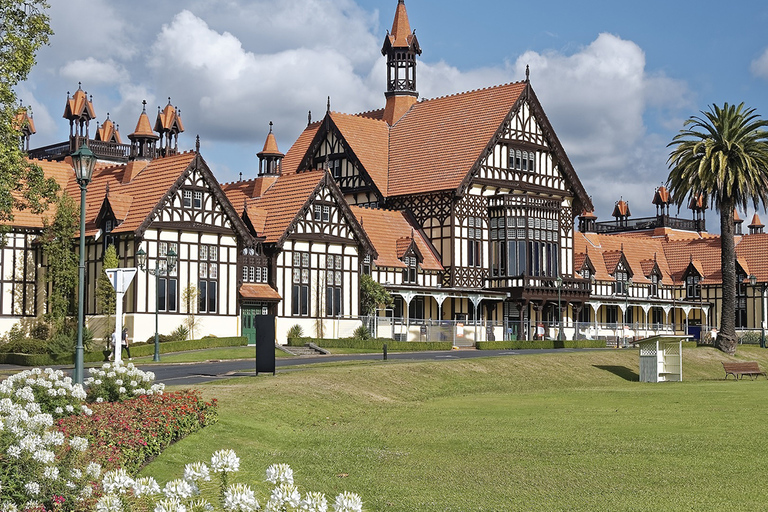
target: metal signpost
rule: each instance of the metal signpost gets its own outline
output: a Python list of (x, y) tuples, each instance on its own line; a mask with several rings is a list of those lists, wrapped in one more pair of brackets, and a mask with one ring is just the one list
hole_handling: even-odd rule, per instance
[(119, 364), (121, 360), (122, 346), (122, 321), (123, 301), (124, 295), (134, 278), (137, 272), (138, 268), (113, 268), (105, 270), (110, 282), (116, 291), (116, 322), (114, 336), (115, 343), (113, 348), (115, 364)]

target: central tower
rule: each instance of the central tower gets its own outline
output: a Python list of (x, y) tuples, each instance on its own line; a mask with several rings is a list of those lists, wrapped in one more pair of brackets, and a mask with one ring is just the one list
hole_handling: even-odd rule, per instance
[(381, 52), (387, 59), (387, 81), (386, 104), (383, 118), (388, 124), (392, 125), (398, 121), (418, 99), (418, 93), (416, 89), (416, 56), (422, 52), (414, 31), (411, 31), (404, 0), (399, 0), (396, 11), (391, 31), (386, 36)]

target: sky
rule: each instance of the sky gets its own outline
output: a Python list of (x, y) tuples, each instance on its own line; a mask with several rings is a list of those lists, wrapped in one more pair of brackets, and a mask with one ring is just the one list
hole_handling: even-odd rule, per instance
[[(616, 200), (628, 200), (633, 218), (655, 215), (653, 193), (668, 178), (668, 144), (687, 119), (715, 105), (743, 103), (768, 119), (768, 2), (757, 0), (678, 2), (651, 0), (640, 2), (598, 0), (531, 2), (500, 0), (405, 0), (409, 18), (423, 51), (416, 70), (420, 98), (431, 98), (522, 80), (529, 65), (531, 85), (595, 207), (598, 220), (609, 220)], [(30, 142), (33, 148), (66, 140), (70, 127), (62, 116), (67, 95), (81, 86), (92, 97), (98, 123), (108, 117), (119, 126), (124, 143), (133, 131), (146, 99), (151, 121), (168, 100), (180, 109), (185, 131), (179, 138), (180, 149), (194, 149), (196, 134), (201, 137), (201, 153), (221, 183), (254, 177), (258, 168), (257, 154), (262, 148), (272, 120), (280, 151), (286, 152), (305, 127), (309, 110), (314, 121), (323, 117), (328, 96), (334, 111), (356, 113), (384, 107), (386, 68), (380, 50), (395, 13), (398, 0), (223, 0), (167, 1), (53, 0), (50, 15), (54, 37), (40, 52), (28, 80), (15, 89), (23, 104), (31, 106), (37, 131)], [(709, 231), (719, 231), (717, 216), (707, 214)], [(740, 213), (748, 222), (755, 210)], [(681, 210), (679, 216), (690, 219), (691, 211)]]

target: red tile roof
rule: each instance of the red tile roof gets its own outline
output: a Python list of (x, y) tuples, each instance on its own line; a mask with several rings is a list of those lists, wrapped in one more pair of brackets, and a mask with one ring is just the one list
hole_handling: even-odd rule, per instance
[(285, 155), (282, 162), (282, 175), (296, 172), (305, 156), (310, 146), (322, 123), (316, 122), (308, 125)]
[(386, 122), (365, 117), (331, 112), (330, 117), (379, 190), (386, 191), (388, 186), (388, 179), (389, 127)]
[(402, 255), (401, 251), (404, 241), (406, 249), (411, 243), (411, 236), (423, 259), (421, 266), (424, 270), (442, 271), (443, 269), (438, 256), (426, 238), (421, 232), (408, 222), (404, 212), (391, 210), (350, 206), (353, 215), (358, 219), (373, 245), (378, 255), (374, 262), (377, 266), (386, 267), (403, 268), (407, 266), (399, 259)]
[(260, 197), (248, 200), (246, 208), (248, 212), (260, 210), (267, 213), (262, 232), (256, 232), (260, 236), (264, 236), (267, 243), (277, 243), (282, 237), (299, 212), (313, 197), (313, 193), (327, 174), (325, 169), (281, 175), (269, 189)]
[(272, 301), (279, 301), (283, 299), (277, 291), (267, 284), (261, 283), (245, 283), (240, 286), (239, 291), (241, 297), (249, 299), (256, 299)]
[[(58, 162), (35, 160), (31, 160), (30, 162), (42, 168), (45, 178), (52, 178), (58, 183), (61, 188), (65, 188), (70, 180), (74, 180), (74, 170), (69, 162), (62, 161)], [(11, 225), (21, 228), (43, 228), (43, 218), (52, 219), (55, 214), (56, 209), (55, 204), (50, 204), (47, 210), (41, 214), (36, 214), (27, 209), (22, 210), (14, 209), (13, 212), (14, 219)], [(79, 198), (79, 194), (75, 199)]]
[[(196, 156), (193, 151), (153, 160), (129, 182), (123, 183), (123, 177), (128, 164), (103, 166), (95, 168), (92, 182), (87, 186), (86, 206), (86, 233), (90, 234), (98, 228), (94, 223), (109, 188), (110, 203), (124, 216), (123, 222), (112, 231), (116, 233), (134, 232), (140, 227), (162, 199), (190, 165)], [(73, 174), (66, 187), (69, 194), (79, 203), (79, 188)], [(114, 196), (115, 204), (111, 203)]]
[(525, 89), (527, 84), (523, 82), (514, 83), (418, 102), (391, 128), (390, 135), (389, 170), (388, 187), (384, 195), (393, 196), (458, 188), (490, 142)]
[(75, 119), (84, 116), (89, 119), (93, 119), (96, 117), (92, 102), (87, 97), (86, 93), (79, 87), (75, 94), (71, 97), (68, 95), (65, 106), (63, 117), (67, 119)]

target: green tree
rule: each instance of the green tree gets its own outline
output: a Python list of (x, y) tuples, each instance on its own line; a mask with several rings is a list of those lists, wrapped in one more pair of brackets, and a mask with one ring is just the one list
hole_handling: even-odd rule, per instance
[(25, 80), (35, 62), (35, 54), (42, 45), (47, 44), (52, 33), (46, 11), (49, 6), (44, 0), (1, 0), (0, 5), (0, 222), (6, 224), (13, 220), (13, 211), (27, 209), (35, 213), (42, 213), (55, 198), (58, 186), (53, 179), (46, 179), (41, 168), (27, 161), (20, 145), (20, 132), (14, 117), (19, 109), (17, 97), (13, 89), (19, 82)]
[(360, 314), (366, 316), (375, 315), (377, 309), (385, 307), (391, 307), (394, 303), (391, 296), (383, 286), (374, 280), (367, 274), (360, 275)]
[(112, 318), (116, 310), (116, 292), (106, 273), (106, 269), (118, 267), (119, 263), (114, 244), (110, 244), (105, 251), (102, 260), (102, 271), (98, 277), (96, 290), (97, 304), (101, 312), (107, 316), (107, 324), (106, 335), (108, 338), (114, 329)]
[(685, 121), (684, 127), (667, 147), (674, 147), (669, 157), (670, 172), (667, 183), (675, 203), (680, 206), (689, 198), (701, 197), (711, 202), (720, 214), (721, 244), (722, 292), (721, 323), (717, 341), (718, 348), (726, 353), (735, 354), (737, 343), (735, 323), (736, 286), (734, 208), (740, 206), (746, 210), (748, 203), (752, 202), (755, 208), (768, 205), (768, 133), (765, 129), (768, 125), (768, 121), (761, 119), (753, 109), (745, 108), (743, 102), (737, 106), (726, 104), (721, 108), (713, 104), (709, 110)]
[(46, 276), (46, 281), (49, 285), (50, 292), (48, 300), (48, 316), (57, 324), (66, 317), (73, 298), (78, 279), (78, 256), (75, 250), (74, 240), (79, 228), (79, 207), (65, 191), (56, 202), (56, 213), (51, 223), (45, 218), (41, 242), (48, 265)]

